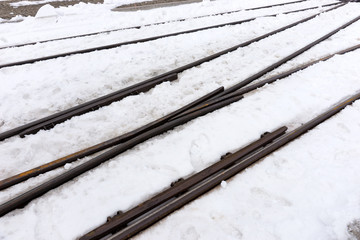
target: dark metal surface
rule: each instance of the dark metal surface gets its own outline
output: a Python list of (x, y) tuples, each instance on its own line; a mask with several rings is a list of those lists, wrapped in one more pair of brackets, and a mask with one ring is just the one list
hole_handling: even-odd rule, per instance
[(258, 140), (251, 143), (233, 154), (228, 155), (218, 162), (199, 172), (184, 180), (182, 180), (176, 183), (170, 188), (158, 194), (157, 195), (134, 208), (110, 219), (110, 221), (88, 233), (81, 237), (80, 240), (92, 240), (99, 239), (111, 233), (115, 230), (125, 226), (128, 223), (157, 206), (187, 190), (194, 185), (199, 183), (209, 177), (213, 174), (232, 165), (239, 159), (264, 146), (285, 133), (287, 129), (286, 127), (282, 127)]
[[(259, 9), (292, 4), (303, 2), (308, 0), (300, 0), (298, 1), (290, 2), (277, 4), (273, 5), (269, 5), (261, 7), (247, 9), (243, 9), (231, 11), (205, 15), (192, 18), (186, 18), (168, 21), (154, 23), (136, 26), (116, 29), (97, 32), (79, 35), (75, 35), (61, 38), (44, 40), (26, 43), (1, 47), (0, 46), (0, 50), (6, 48), (16, 47), (20, 47), (29, 45), (33, 45), (39, 43), (45, 43), (47, 42), (63, 40), (73, 38), (83, 37), (96, 35), (103, 34), (107, 34), (113, 32), (132, 29), (139, 29), (143, 27), (147, 27), (152, 26), (164, 24), (168, 23), (185, 21), (191, 19), (195, 19), (207, 17), (216, 16), (226, 14), (236, 13), (237, 12), (251, 10), (255, 10)], [(334, 5), (336, 4), (338, 3), (334, 3)]]
[(193, 119), (204, 115), (208, 113), (228, 105), (241, 99), (243, 96), (237, 96), (207, 107), (198, 111), (187, 115), (181, 118), (173, 120), (137, 136), (90, 160), (40, 185), (0, 205), (0, 217), (17, 208), (22, 207), (32, 200), (59, 186), (88, 171), (131, 148), (157, 135), (161, 134)]
[[(141, 85), (164, 78), (166, 78), (173, 74), (177, 74), (183, 71), (199, 65), (206, 62), (210, 61), (223, 55), (229, 53), (238, 49), (239, 48), (247, 46), (255, 42), (259, 41), (272, 35), (280, 32), (292, 27), (310, 20), (314, 18), (322, 13), (332, 11), (346, 4), (341, 4), (334, 7), (315, 14), (290, 24), (265, 34), (229, 48), (204, 58), (198, 60), (183, 66), (170, 71), (147, 80), (138, 84), (128, 87), (132, 89)], [(63, 111), (35, 121), (16, 128), (0, 134), (0, 141), (5, 139), (16, 135), (22, 132), (24, 136), (25, 135), (24, 131), (30, 128), (49, 120), (71, 112), (76, 110), (77, 111), (82, 108), (91, 105), (90, 110), (98, 105), (97, 103), (107, 98), (110, 98), (117, 94), (123, 93), (129, 89), (127, 88), (93, 100)]]
[(35, 168), (0, 181), (0, 190), (5, 189), (30, 178), (57, 168), (66, 164), (77, 160), (78, 159), (88, 156), (106, 149), (126, 141), (153, 128), (157, 127), (164, 123), (173, 117), (178, 115), (187, 110), (207, 100), (213, 96), (224, 90), (225, 88), (221, 87), (175, 111), (161, 118), (143, 126), (134, 130), (117, 137), (111, 139), (106, 141), (87, 148), (43, 165), (39, 166)]
[(291, 132), (281, 137), (271, 144), (267, 145), (261, 150), (243, 159), (229, 168), (214, 175), (214, 176), (199, 184), (190, 190), (163, 205), (154, 211), (137, 220), (132, 224), (130, 224), (123, 229), (106, 239), (109, 240), (119, 240), (126, 239), (145, 229), (183, 206), (188, 203), (219, 185), (223, 180), (227, 180), (254, 163), (285, 145), (313, 128), (337, 113), (356, 100), (360, 98), (360, 93), (358, 93), (333, 107), (329, 110)]

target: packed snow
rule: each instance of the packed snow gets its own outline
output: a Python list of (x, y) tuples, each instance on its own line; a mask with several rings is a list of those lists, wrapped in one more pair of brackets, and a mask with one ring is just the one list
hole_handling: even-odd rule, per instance
[[(191, 175), (219, 160), (225, 153), (236, 150), (259, 138), (261, 134), (285, 125), (291, 130), (320, 114), (334, 104), (360, 90), (360, 49), (319, 63), (245, 95), (244, 99), (151, 139), (33, 201), (24, 208), (16, 210), (0, 218), (0, 239), (76, 239), (106, 221), (106, 217), (129, 209), (170, 186), (171, 182)], [(169, 216), (133, 239), (354, 239), (348, 230), (348, 224), (360, 219), (359, 160), (360, 124), (355, 120), (360, 118), (360, 100), (331, 119), (232, 178), (222, 182), (217, 188)], [(324, 10), (319, 8), (303, 12), (260, 18), (244, 24), (224, 27), (110, 49), (18, 66), (0, 69), (0, 133), (4, 131), (136, 83), (248, 40)], [(148, 92), (126, 98), (94, 112), (75, 117), (49, 130), (21, 138), (13, 137), (0, 143), (0, 180), (129, 131), (157, 119), (221, 86), (230, 87), (358, 16), (360, 9), (360, 3), (350, 3), (345, 6), (323, 14), (309, 21), (181, 73), (177, 81), (162, 83)], [(0, 50), (0, 64), (74, 50), (190, 29), (335, 2), (327, 0), (313, 0), (279, 7), (200, 18), (193, 17), (226, 11), (286, 2), (278, 0), (239, 1), (217, 0), (152, 10), (132, 12), (110, 12), (111, 8), (121, 1), (111, 1), (102, 5), (80, 4), (71, 7), (55, 9), (56, 16), (43, 18), (27, 17), (21, 23), (0, 24), (0, 47), (22, 43), (185, 18), (188, 20), (86, 37)], [(268, 76), (360, 43), (360, 20), (268, 74)], [(88, 157), (0, 192), (0, 204), (90, 159)]]

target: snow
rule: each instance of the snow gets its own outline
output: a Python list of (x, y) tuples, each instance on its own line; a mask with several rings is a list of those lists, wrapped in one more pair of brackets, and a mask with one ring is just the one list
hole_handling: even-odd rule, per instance
[(48, 4), (45, 5), (40, 8), (35, 16), (35, 18), (36, 18), (53, 17), (58, 15), (54, 7)]
[[(235, 151), (265, 133), (286, 124), (291, 130), (321, 113), (335, 103), (360, 90), (358, 65), (360, 54), (358, 50), (347, 54), (334, 57), (245, 95), (243, 100), (190, 122), (149, 140), (35, 200), (22, 209), (11, 212), (0, 219), (0, 239), (75, 239), (101, 224), (118, 210), (125, 211), (168, 187), (170, 183), (199, 171), (220, 159), (225, 153)], [(347, 231), (347, 224), (360, 217), (359, 163), (360, 153), (358, 148), (360, 125), (355, 121), (360, 115), (359, 101), (299, 139), (277, 151), (235, 177), (222, 182), (219, 187), (170, 216), (134, 239), (344, 239), (351, 237)], [(314, 14), (318, 10), (262, 18), (236, 26), (230, 26), (97, 52), (77, 55), (15, 67), (0, 69), (0, 132), (141, 81)], [(148, 92), (126, 98), (101, 109), (69, 120), (48, 131), (43, 131), (25, 138), (13, 137), (0, 143), (0, 174), (2, 179), (137, 128), (174, 110), (221, 86), (229, 87), (293, 52), (357, 16), (360, 9), (360, 4), (351, 3), (346, 6), (319, 16), (312, 20), (179, 74), (179, 80), (161, 84)], [(129, 13), (109, 12), (110, 4), (99, 5), (81, 4), (72, 7), (56, 9), (57, 16), (50, 18), (25, 18), (22, 23), (0, 25), (2, 46), (122, 27), (203, 15), (229, 10), (266, 5), (280, 1), (221, 0)], [(311, 0), (304, 3), (254, 11), (246, 11), (220, 16), (195, 19), (83, 38), (79, 38), (24, 47), (0, 50), (0, 62), (4, 63), (77, 49), (139, 38), (243, 19), (256, 16), (333, 2)], [(356, 44), (360, 42), (360, 22), (357, 22), (270, 73), (274, 74)], [(89, 157), (0, 192), (1, 203), (90, 159)]]

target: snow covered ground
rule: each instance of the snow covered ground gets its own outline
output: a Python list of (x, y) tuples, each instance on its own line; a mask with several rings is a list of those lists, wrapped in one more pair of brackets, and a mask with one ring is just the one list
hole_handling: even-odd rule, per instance
[[(31, 5), (35, 5), (47, 3), (56, 1), (60, 1), (58, 0), (42, 0), (38, 1), (22, 1), (11, 3), (10, 4), (11, 6), (16, 7)], [(62, 1), (69, 1), (67, 0), (59, 0)]]
[[(171, 182), (199, 171), (218, 160), (224, 153), (235, 150), (258, 138), (263, 133), (285, 125), (292, 129), (316, 116), (338, 101), (360, 90), (359, 50), (314, 65), (287, 78), (248, 94), (240, 101), (145, 142), (91, 171), (33, 201), (23, 209), (13, 211), (0, 219), (0, 239), (75, 239), (105, 221), (106, 217), (120, 210), (125, 211), (167, 187)], [(360, 102), (356, 102), (335, 117), (228, 181), (227, 187), (220, 187), (175, 213), (141, 234), (134, 239), (347, 239), (352, 237), (347, 230), (347, 224), (360, 217), (359, 162), (360, 118)], [(85, 54), (77, 55), (15, 67), (0, 69), (0, 132), (141, 81), (314, 14), (317, 10), (258, 19), (244, 24), (215, 29)], [(96, 111), (72, 119), (49, 130), (21, 139), (16, 137), (0, 142), (0, 175), (2, 179), (129, 131), (156, 119), (221, 86), (229, 87), (359, 15), (360, 3), (351, 3), (346, 6), (319, 16), (312, 20), (179, 74), (179, 80), (159, 85), (147, 93), (129, 97)], [(56, 10), (59, 15), (49, 18), (25, 18), (22, 23), (0, 25), (0, 46), (164, 21), (282, 2), (278, 0), (241, 1), (219, 0), (174, 7), (129, 13), (110, 12), (110, 4), (99, 5), (81, 4)], [(333, 2), (309, 0), (303, 3), (272, 8), (190, 20), (101, 35), (10, 49), (0, 50), (0, 63), (4, 63), (84, 48), (178, 31)], [(360, 43), (360, 22), (357, 22), (269, 74), (274, 74), (294, 66)], [(0, 203), (89, 159), (87, 158), (0, 192)]]

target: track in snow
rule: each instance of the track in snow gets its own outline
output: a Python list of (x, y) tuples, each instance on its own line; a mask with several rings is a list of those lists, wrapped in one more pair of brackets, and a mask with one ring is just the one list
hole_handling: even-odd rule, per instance
[[(258, 72), (262, 74), (256, 75), (255, 74), (254, 80), (259, 79), (257, 78), (263, 75), (263, 74), (268, 72), (273, 69), (274, 69), (274, 65), (273, 67), (270, 68), (272, 69), (267, 69), (267, 70), (263, 72), (265, 73), (260, 72)], [(231, 95), (229, 94), (234, 94), (234, 92), (239, 95), (236, 96), (241, 96), (241, 95), (238, 91), (237, 93), (234, 89), (234, 91), (225, 92), (230, 95), (227, 96)], [(298, 68), (295, 68), (300, 70), (303, 69), (305, 68), (303, 66), (299, 66)], [(196, 110), (190, 110), (191, 114), (192, 113), (196, 112)], [(353, 50), (357, 49), (358, 47), (359, 46), (354, 46)], [(272, 81), (273, 81), (279, 77), (280, 76), (276, 76)], [(285, 59), (285, 62), (291, 59)], [(356, 19), (358, 18), (354, 19), (354, 21), (358, 20)], [(319, 62), (317, 61), (319, 60), (315, 61), (315, 62)], [(232, 95), (230, 96), (234, 96), (236, 95)], [(339, 31), (341, 29), (340, 27)], [(326, 57), (325, 57), (326, 59), (328, 58)], [(336, 32), (339, 30), (335, 31)], [(298, 54), (300, 54), (299, 52)], [(340, 52), (339, 54), (341, 54)], [(277, 67), (276, 65), (275, 67)]]

